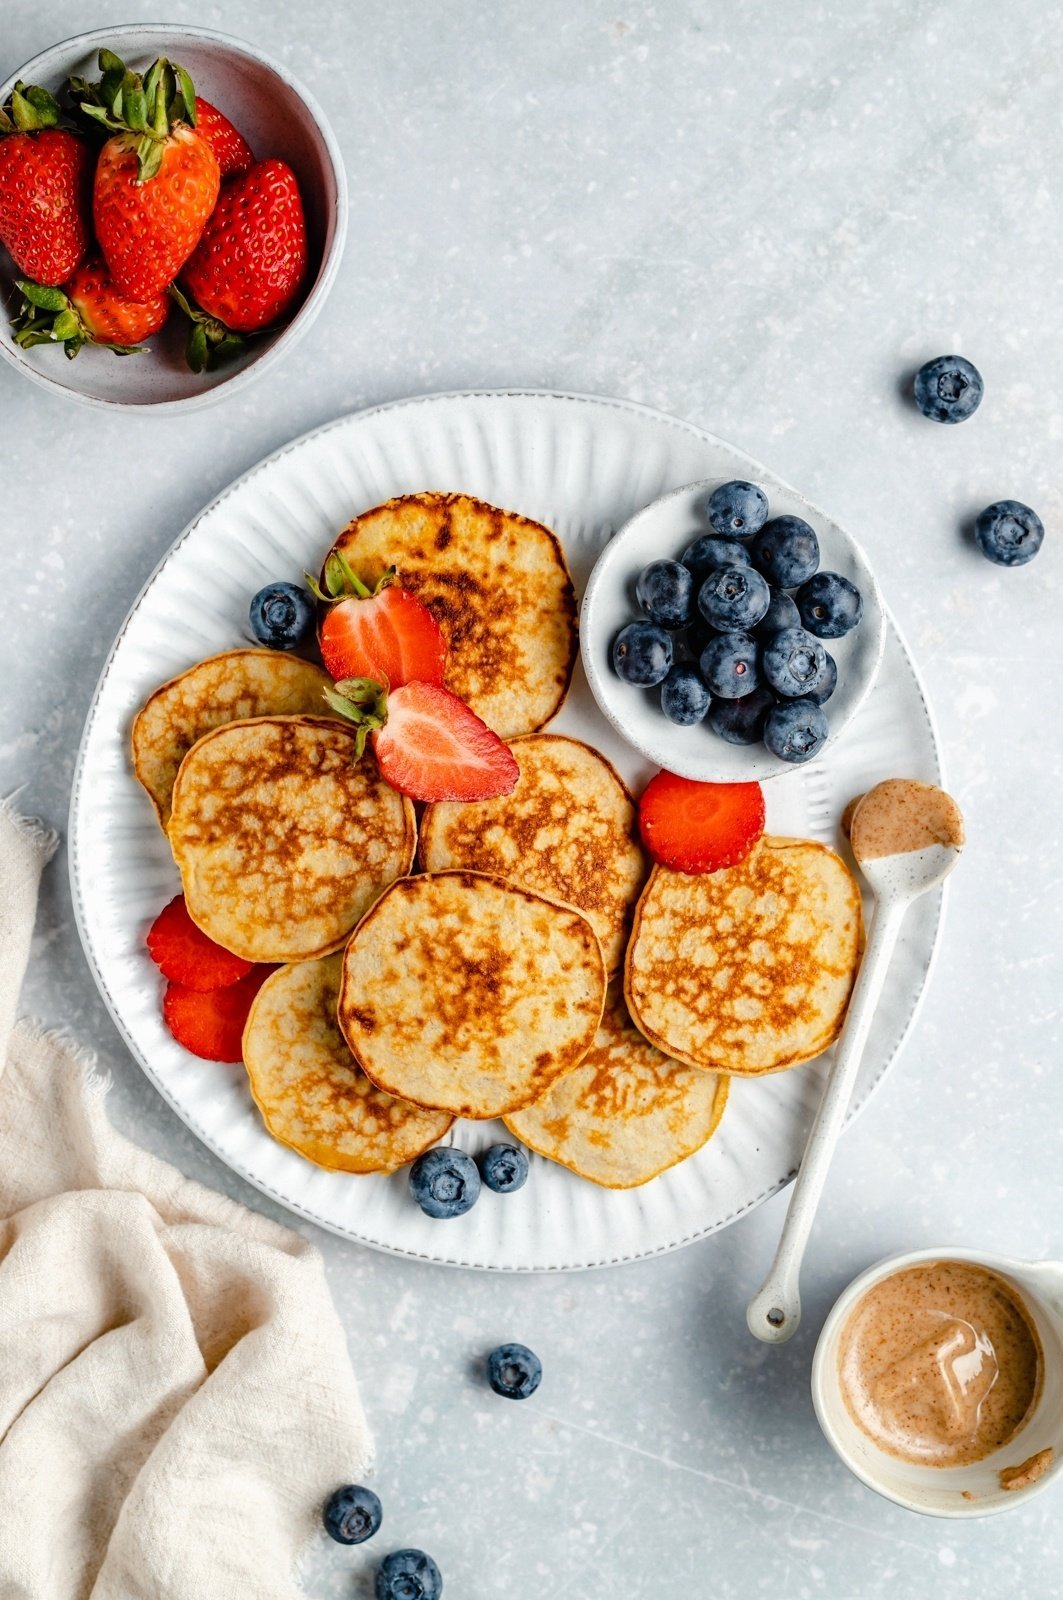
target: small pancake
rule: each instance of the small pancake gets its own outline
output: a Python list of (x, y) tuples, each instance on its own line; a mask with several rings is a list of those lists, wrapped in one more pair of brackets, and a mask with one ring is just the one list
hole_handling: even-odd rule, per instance
[(532, 1149), (605, 1188), (629, 1188), (639, 1186), (698, 1150), (709, 1140), (721, 1119), (728, 1095), (729, 1078), (679, 1064), (653, 1047), (631, 1022), (619, 983), (611, 987), (595, 1042), (580, 1064), (553, 1084), (539, 1101), (504, 1118), (509, 1129)]
[(465, 868), (506, 877), (535, 892), (571, 905), (590, 921), (601, 943), (609, 972), (620, 968), (630, 914), (648, 869), (638, 840), (635, 806), (625, 785), (605, 758), (579, 740), (541, 733), (512, 741), (521, 774), (513, 793), (498, 799), (466, 804), (443, 802), (428, 806), (422, 817), (418, 857), (426, 872)]
[(340, 1032), (335, 1016), (343, 956), (337, 955), (284, 967), (268, 978), (255, 999), (243, 1036), (243, 1057), (254, 1099), (272, 1136), (321, 1167), (351, 1172), (390, 1172), (410, 1161), (445, 1135), (453, 1120), (450, 1114), (413, 1107), (378, 1090), (359, 1069)]
[(264, 648), (241, 648), (207, 658), (156, 689), (135, 718), (132, 730), (133, 771), (150, 796), (163, 827), (167, 827), (173, 783), (184, 755), (203, 734), (224, 723), (277, 714), (329, 714), (322, 693), (330, 681), (321, 668), (300, 658)]
[(844, 862), (827, 847), (812, 841), (765, 837), (741, 865), (694, 877), (656, 867), (639, 902), (625, 967), (625, 993), (632, 1018), (647, 1038), (667, 1054), (694, 1067), (755, 1076), (789, 1067), (819, 1055), (838, 1036), (863, 948), (860, 889)]
[(340, 1027), (359, 1064), (377, 1086), (413, 1103), (479, 1119), (497, 1116), (536, 1100), (555, 1078), (574, 1067), (590, 1048), (600, 1021), (606, 988), (602, 951), (591, 924), (578, 913), (494, 876), (461, 871), (401, 879), (388, 890), (361, 922), (346, 947), (338, 1012)]
[(338, 536), (333, 548), (342, 552), (363, 581), (373, 585), (390, 564), (397, 566), (403, 586), (419, 596), (438, 621), (450, 649), (444, 682), (504, 740), (539, 729), (558, 712), (567, 692), (577, 649), (576, 605), (571, 580), (558, 539), (544, 526), (462, 494), (427, 493), (398, 497), (354, 519)]
[(412, 864), (417, 829), (412, 804), (384, 782), (369, 751), (356, 761), (356, 730), (349, 724), (318, 717), (269, 717), (225, 724), (202, 737), (183, 760), (174, 786), (168, 834), (192, 919), (215, 941), (249, 961), (275, 963), (309, 959), (338, 948), (377, 896)]

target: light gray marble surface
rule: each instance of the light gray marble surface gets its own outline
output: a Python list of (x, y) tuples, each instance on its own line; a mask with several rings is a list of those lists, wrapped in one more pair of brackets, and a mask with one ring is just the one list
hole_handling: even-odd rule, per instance
[[(188, 418), (108, 417), (53, 398), (0, 369), (0, 532), (4, 561), (0, 789), (62, 828), (79, 732), (103, 655), (146, 574), (189, 517), (234, 476), (288, 438), (340, 412), (409, 393), (464, 386), (539, 385), (630, 396), (700, 422), (762, 459), (859, 534), (925, 676), (971, 836), (926, 1009), (903, 1059), (839, 1153), (807, 1262), (805, 1324), (791, 1346), (767, 1350), (748, 1338), (742, 1308), (768, 1262), (786, 1202), (779, 1198), (715, 1238), (671, 1257), (584, 1277), (496, 1278), (403, 1263), (318, 1234), (377, 1438), (387, 1544), (418, 1543), (437, 1557), (453, 1600), (719, 1597), (1058, 1595), (1063, 1552), (1058, 1491), (992, 1522), (949, 1525), (906, 1514), (858, 1485), (821, 1441), (807, 1393), (812, 1344), (833, 1296), (866, 1263), (895, 1249), (952, 1241), (1032, 1256), (1062, 1252), (1058, 1061), (1063, 892), (1060, 583), (1063, 326), (1059, 318), (1062, 8), (1040, 0), (682, 3), (395, 4), (172, 3), (170, 17), (252, 37), (306, 80), (332, 117), (348, 164), (353, 218), (342, 276), (325, 314), (283, 368), (235, 402)], [(90, 1040), (113, 1075), (112, 1113), (123, 1130), (199, 1179), (274, 1213), (192, 1139), (125, 1054), (81, 957), (61, 858), (46, 879), (27, 1005)], [(988, 391), (977, 417), (954, 430), (926, 423), (903, 402), (901, 382), (925, 357), (957, 348), (978, 363)], [(164, 20), (141, 0), (98, 7), (5, 0), (0, 75), (57, 38), (109, 21)], [(1002, 572), (981, 560), (963, 534), (973, 511), (1005, 495), (1034, 504), (1049, 530), (1041, 558), (1025, 571)], [(496, 1401), (473, 1371), (475, 1357), (506, 1336), (531, 1343), (547, 1367), (540, 1395), (520, 1408)], [(368, 1596), (374, 1548), (316, 1552), (306, 1571), (312, 1597)]]

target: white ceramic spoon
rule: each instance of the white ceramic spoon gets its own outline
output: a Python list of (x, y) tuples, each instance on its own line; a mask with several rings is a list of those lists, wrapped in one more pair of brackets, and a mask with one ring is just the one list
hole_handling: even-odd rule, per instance
[(852, 813), (851, 833), (852, 851), (876, 900), (865, 951), (835, 1055), (802, 1160), (774, 1261), (764, 1284), (746, 1308), (750, 1331), (764, 1342), (783, 1343), (795, 1333), (800, 1321), (799, 1275), (803, 1257), (902, 920), (911, 902), (943, 881), (957, 862), (964, 840), (962, 817), (953, 799), (937, 787), (898, 778), (879, 784), (862, 797)]

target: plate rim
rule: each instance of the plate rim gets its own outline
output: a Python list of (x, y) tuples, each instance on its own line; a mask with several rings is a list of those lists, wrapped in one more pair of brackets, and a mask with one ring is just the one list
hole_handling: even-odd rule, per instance
[[(594, 1270), (667, 1255), (720, 1231), (785, 1188), (796, 1176), (796, 1168), (783, 1174), (726, 1216), (661, 1244), (592, 1259), (542, 1265), (462, 1260), (373, 1238), (335, 1223), (251, 1173), (243, 1163), (223, 1153), (174, 1096), (132, 1040), (99, 963), (86, 921), (82, 880), (83, 864), (79, 820), (89, 742), (95, 726), (101, 695), (119, 648), (149, 589), (201, 522), (258, 474), (307, 443), (357, 420), (438, 402), (505, 399), (574, 402), (649, 417), (698, 440), (747, 454), (711, 431), (641, 402), (584, 392), (507, 386), (427, 392), (349, 411), (310, 428), (264, 456), (229, 483), (193, 516), (158, 560), (137, 593), (110, 646), (93, 689), (74, 764), (67, 818), (67, 867), (75, 925), (87, 965), (106, 1008), (131, 1057), (179, 1119), (220, 1163), (276, 1204), (329, 1233), (387, 1254), (444, 1267), (508, 1274), (550, 1274)], [(847, 1111), (842, 1131), (850, 1127), (870, 1103), (908, 1041), (928, 991), (941, 946), (948, 891), (947, 883), (935, 896), (936, 910), (924, 979), (904, 1021), (894, 1047), (868, 1088), (862, 1103)], [(885, 633), (892, 631), (915, 686), (928, 725), (943, 785), (947, 780), (939, 731), (921, 674), (889, 606), (883, 598)]]

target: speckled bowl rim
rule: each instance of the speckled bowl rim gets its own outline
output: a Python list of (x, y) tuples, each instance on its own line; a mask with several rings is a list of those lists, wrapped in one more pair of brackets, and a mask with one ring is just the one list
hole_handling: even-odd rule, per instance
[(316, 320), (334, 284), (344, 252), (348, 224), (349, 206), (346, 175), (337, 139), (319, 102), (287, 68), (266, 52), (225, 32), (177, 22), (170, 24), (116, 23), (63, 39), (34, 56), (0, 84), (0, 105), (8, 98), (17, 80), (45, 80), (56, 69), (49, 63), (76, 47), (86, 52), (110, 43), (117, 34), (135, 30), (148, 43), (183, 36), (225, 48), (269, 70), (300, 98), (317, 126), (336, 185), (332, 238), (325, 251), (314, 285), (294, 318), (268, 349), (201, 393), (178, 398), (135, 403), (82, 393), (24, 361), (16, 348), (0, 338), (0, 355), (20, 374), (44, 389), (99, 410), (155, 415), (203, 409), (233, 395), (263, 375), (296, 346)]

